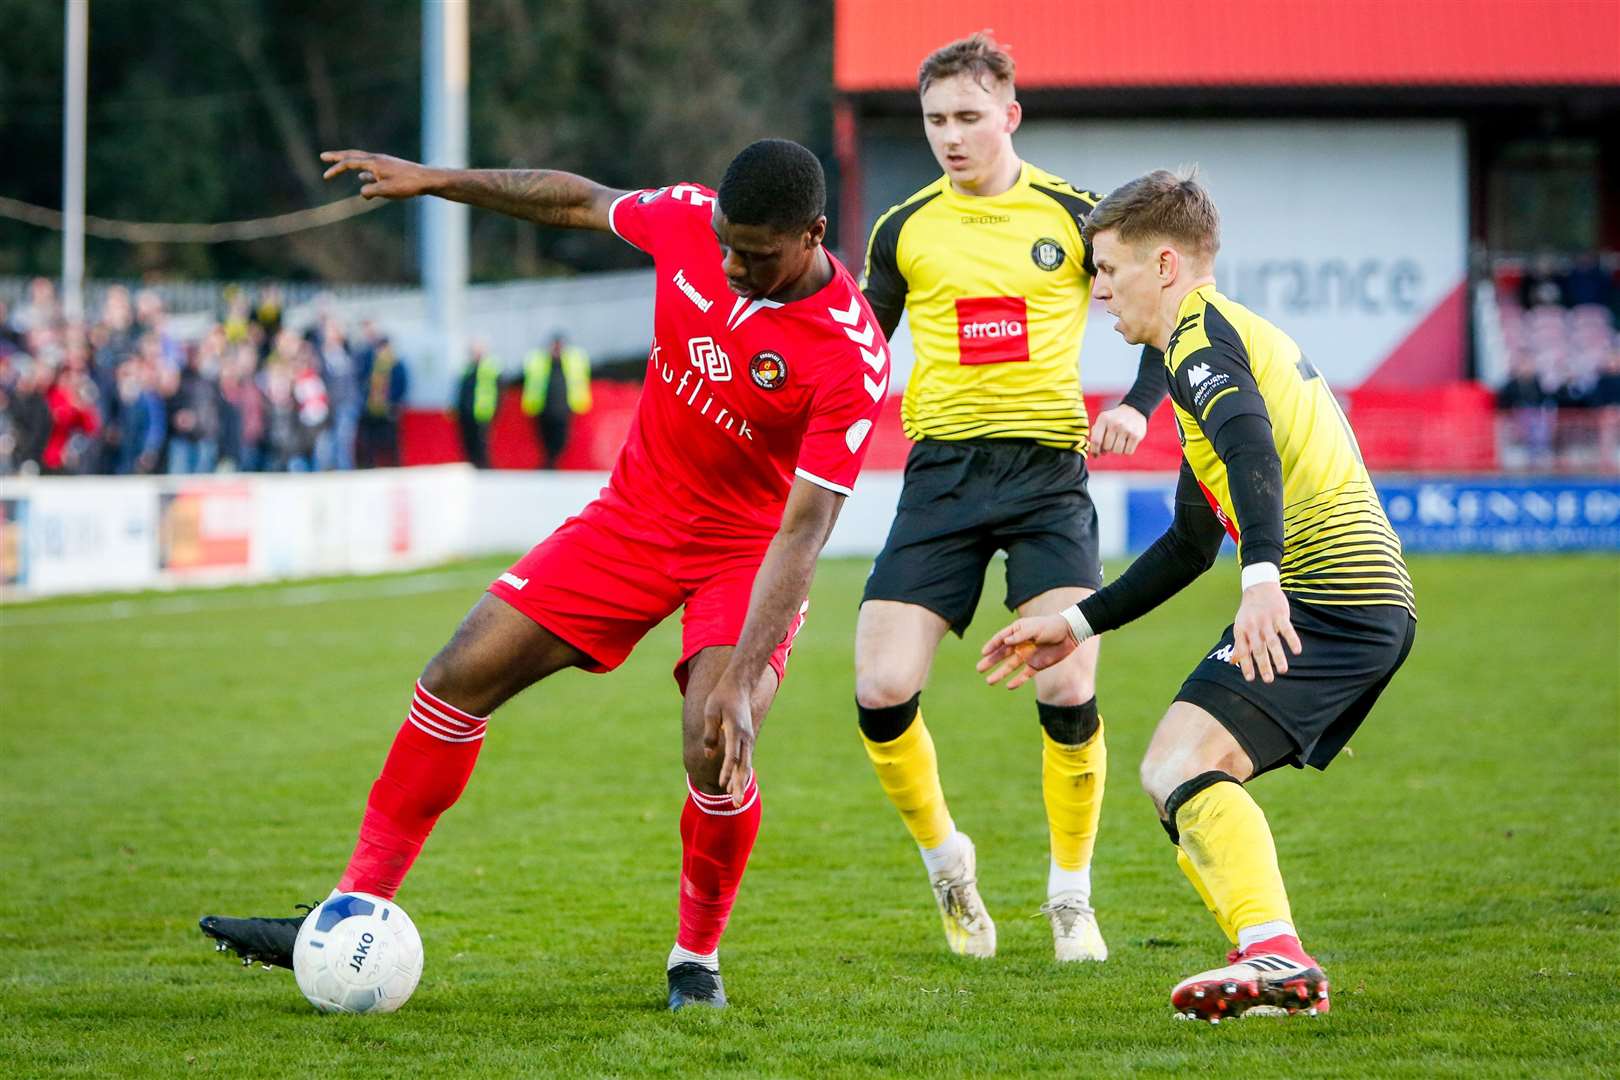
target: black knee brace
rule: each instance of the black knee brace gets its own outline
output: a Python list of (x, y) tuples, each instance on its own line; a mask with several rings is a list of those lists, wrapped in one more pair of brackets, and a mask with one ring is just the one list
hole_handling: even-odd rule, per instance
[(863, 706), (857, 701), (858, 723), (862, 734), (870, 741), (876, 743), (888, 743), (898, 738), (908, 730), (919, 711), (920, 691), (908, 700), (893, 706), (870, 708)]
[(1165, 808), (1166, 818), (1160, 821), (1173, 843), (1179, 845), (1179, 829), (1176, 823), (1177, 814), (1182, 805), (1201, 792), (1217, 783), (1228, 782), (1241, 786), (1241, 782), (1231, 775), (1221, 771), (1208, 771), (1182, 783), (1174, 789), (1166, 800)]
[(1091, 739), (1099, 729), (1100, 720), (1096, 697), (1094, 696), (1085, 703), (1073, 706), (1063, 706), (1037, 702), (1037, 708), (1041, 726), (1055, 742), (1069, 746), (1082, 745)]

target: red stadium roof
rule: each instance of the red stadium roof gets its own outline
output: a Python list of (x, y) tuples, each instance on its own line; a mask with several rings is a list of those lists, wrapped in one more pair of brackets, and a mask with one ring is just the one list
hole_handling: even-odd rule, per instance
[(1620, 85), (1620, 0), (1123, 0), (1117, 3), (1083, 4), (1065, 0), (835, 0), (835, 84), (844, 92), (913, 90), (919, 60), (942, 43), (988, 27), (1015, 57), (1020, 88), (1048, 89), (1118, 86), (1355, 86)]

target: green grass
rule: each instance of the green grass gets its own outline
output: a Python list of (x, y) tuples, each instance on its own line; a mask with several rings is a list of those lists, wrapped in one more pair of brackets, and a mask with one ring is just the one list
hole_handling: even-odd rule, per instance
[(1620, 565), (1612, 558), (1413, 560), (1423, 620), (1414, 654), (1350, 750), (1327, 774), (1278, 773), (1254, 785), (1274, 827), (1297, 918), (1336, 987), (1331, 1016), (1208, 1026), (1172, 1022), (1166, 992), (1179, 977), (1219, 959), (1226, 945), (1179, 872), (1134, 774), (1153, 722), (1235, 608), (1235, 574), (1225, 565), (1172, 605), (1106, 641), (1100, 688), (1114, 762), (1095, 874), (1109, 963), (1057, 969), (1044, 921), (1029, 918), (1043, 898), (1046, 856), (1033, 699), (980, 686), (970, 656), (1003, 614), (988, 602), (966, 643), (947, 642), (925, 698), (956, 820), (977, 839), (983, 892), (999, 923), (1001, 956), (979, 963), (948, 956), (915, 850), (878, 790), (853, 729), (850, 647), (863, 564), (831, 561), (821, 568), (811, 617), (759, 749), (766, 822), (723, 949), (731, 1010), (673, 1017), (661, 1010), (663, 959), (673, 936), (681, 796), (675, 626), (663, 626), (611, 677), (564, 673), (500, 712), (468, 794), (442, 822), (401, 897), (426, 940), (427, 971), (412, 1003), (393, 1017), (322, 1017), (307, 1008), (286, 972), (246, 971), (213, 953), (194, 926), (202, 912), (277, 913), (328, 891), (349, 851), (362, 803), (418, 671), (499, 564), (329, 586), (292, 586), (4, 608), (0, 628), (0, 1075), (636, 1075), (761, 1076), (1205, 1073), (1223, 1076), (1616, 1075), (1620, 1042)]

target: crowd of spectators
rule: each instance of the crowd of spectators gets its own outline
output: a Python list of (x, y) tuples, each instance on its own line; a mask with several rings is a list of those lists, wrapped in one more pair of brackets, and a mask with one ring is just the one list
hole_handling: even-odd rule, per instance
[(157, 292), (112, 287), (91, 319), (67, 319), (49, 278), (32, 281), (25, 301), (12, 310), (0, 300), (0, 473), (93, 474), (205, 473), (219, 471), (316, 471), (399, 464), (398, 422), (408, 389), (406, 368), (387, 337), (366, 320), (351, 332), (332, 316), (319, 318), (301, 333), (284, 326), (281, 295), (271, 286), (252, 298), (239, 289), (226, 292), (220, 316), (187, 341), (178, 336)]
[(1508, 363), (1507, 379), (1497, 388), (1497, 404), (1502, 416), (1501, 445), (1504, 466), (1519, 468), (1620, 469), (1620, 309), (1620, 256), (1587, 254), (1567, 259), (1544, 253), (1526, 263), (1507, 261), (1496, 267), (1497, 305)]

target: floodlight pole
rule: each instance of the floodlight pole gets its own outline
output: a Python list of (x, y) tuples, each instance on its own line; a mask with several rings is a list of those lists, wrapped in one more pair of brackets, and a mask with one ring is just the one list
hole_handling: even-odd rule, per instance
[[(413, 381), (430, 401), (443, 401), (436, 395), (447, 390), (466, 358), (465, 332), (466, 288), (468, 273), (468, 206), (431, 197), (420, 202), (420, 272), (428, 306), (433, 355), (424, 358), (425, 378)], [(468, 0), (422, 0), (423, 91), (423, 160), (427, 165), (462, 169), (467, 166)]]
[(78, 321), (83, 317), (85, 165), (87, 62), (89, 0), (65, 0), (63, 189), (62, 194), (63, 217), (61, 303), (66, 319)]

